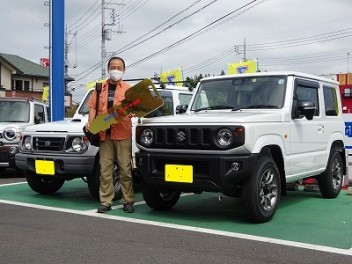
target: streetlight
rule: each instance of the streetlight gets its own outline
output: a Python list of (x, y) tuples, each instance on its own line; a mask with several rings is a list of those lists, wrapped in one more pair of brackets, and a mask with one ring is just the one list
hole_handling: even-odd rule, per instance
[(347, 52), (347, 73), (349, 73), (349, 60), (350, 52)]

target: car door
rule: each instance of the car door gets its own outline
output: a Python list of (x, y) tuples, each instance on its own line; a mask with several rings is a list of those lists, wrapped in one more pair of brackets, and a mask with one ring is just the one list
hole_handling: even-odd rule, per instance
[[(289, 123), (289, 134), (288, 159), (287, 178), (301, 178), (313, 172), (311, 171), (317, 171), (324, 167), (324, 158), (327, 141), (321, 110), (319, 97), (320, 95), (320, 85), (318, 81), (305, 80), (296, 78), (294, 84), (294, 89), (291, 119)], [(314, 101), (316, 109), (312, 120), (307, 120), (307, 118), (303, 116), (296, 117), (294, 113), (296, 105), (300, 101)]]

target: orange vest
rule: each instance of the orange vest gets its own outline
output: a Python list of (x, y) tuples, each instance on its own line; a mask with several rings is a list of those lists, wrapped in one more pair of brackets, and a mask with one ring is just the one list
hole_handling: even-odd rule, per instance
[[(111, 140), (122, 140), (127, 139), (132, 137), (132, 123), (130, 117), (126, 116), (121, 122), (117, 124), (111, 125)], [(107, 113), (107, 103), (108, 95), (109, 79), (102, 84), (102, 89), (99, 96), (99, 102), (97, 115), (103, 114)], [(132, 86), (122, 80), (117, 84), (114, 96), (114, 100), (113, 104), (118, 105), (125, 97), (125, 92)], [(90, 98), (88, 103), (88, 107), (95, 109), (96, 107), (96, 91), (94, 90)], [(106, 132), (102, 130), (99, 134), (102, 141), (105, 141), (106, 137)]]

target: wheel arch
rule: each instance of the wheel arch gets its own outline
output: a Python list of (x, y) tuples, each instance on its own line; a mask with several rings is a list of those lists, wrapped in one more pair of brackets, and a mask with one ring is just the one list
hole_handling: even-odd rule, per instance
[(281, 148), (277, 145), (268, 145), (264, 147), (263, 147), (260, 153), (260, 157), (262, 155), (266, 155), (270, 157), (271, 157), (276, 164), (280, 174), (281, 184), (281, 195), (286, 195), (286, 182), (285, 167), (283, 155)]
[(333, 150), (337, 150), (341, 157), (343, 162), (343, 174), (346, 175), (347, 171), (347, 167), (346, 152), (344, 144), (345, 143), (341, 140), (335, 140), (332, 144), (330, 150), (330, 154)]

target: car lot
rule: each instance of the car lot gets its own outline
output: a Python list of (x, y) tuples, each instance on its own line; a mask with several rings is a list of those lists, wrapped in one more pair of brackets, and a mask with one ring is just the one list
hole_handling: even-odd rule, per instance
[(178, 204), (168, 212), (154, 212), (144, 204), (141, 195), (137, 192), (136, 214), (125, 215), (117, 203), (109, 214), (102, 215), (95, 213), (97, 203), (91, 196), (83, 181), (77, 180), (65, 183), (64, 187), (56, 195), (44, 196), (36, 194), (28, 187), (23, 178), (17, 177), (15, 171), (7, 171), (0, 174), (0, 208), (2, 212), (0, 228), (1, 237), (0, 256), (4, 263), (14, 262), (19, 263), (43, 263), (50, 257), (52, 263), (61, 263), (65, 260), (76, 263), (118, 263), (122, 262), (133, 263), (159, 263), (163, 262), (172, 263), (311, 263), (350, 263), (352, 256), (352, 215), (351, 211), (352, 197), (343, 192), (336, 200), (324, 200), (316, 193), (299, 191), (290, 193), (283, 200), (276, 216), (272, 221), (264, 224), (249, 224), (243, 218), (237, 199), (225, 198), (220, 202), (216, 194), (187, 195), (182, 197)]

